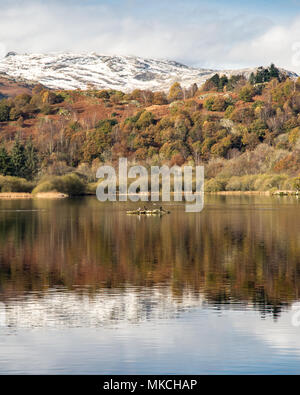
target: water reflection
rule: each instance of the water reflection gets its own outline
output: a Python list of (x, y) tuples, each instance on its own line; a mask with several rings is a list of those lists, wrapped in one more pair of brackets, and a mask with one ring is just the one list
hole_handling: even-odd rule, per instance
[(53, 201), (0, 201), (0, 373), (192, 373), (298, 373), (300, 357), (299, 328), (292, 325), (292, 304), (299, 300), (300, 272), (300, 226), (299, 199), (287, 198), (210, 196), (206, 198), (204, 211), (198, 214), (185, 214), (184, 205), (174, 204), (167, 207), (173, 212), (163, 218), (126, 216), (125, 212), (132, 204), (101, 204), (94, 198)]
[(178, 298), (174, 298), (169, 288), (156, 288), (147, 290), (130, 288), (119, 290), (103, 290), (91, 296), (83, 290), (78, 290), (71, 292), (64, 289), (52, 289), (40, 294), (31, 293), (21, 298), (11, 299), (0, 305), (1, 326), (13, 328), (76, 328), (117, 327), (121, 323), (135, 324), (162, 319), (172, 319), (194, 307), (202, 306), (203, 298), (190, 293)]
[(60, 286), (73, 291), (75, 287), (88, 287), (90, 295), (100, 290), (134, 287), (167, 287), (175, 299), (187, 292), (202, 295), (211, 304), (246, 302), (261, 310), (262, 314), (272, 312), (276, 318), (284, 306), (299, 298), (300, 254), (300, 226), (299, 201), (295, 199), (272, 199), (264, 197), (222, 197), (209, 197), (204, 212), (197, 214), (185, 214), (183, 205), (171, 205), (172, 214), (161, 218), (142, 218), (126, 216), (124, 211), (129, 204), (102, 204), (93, 198), (58, 201), (0, 201), (0, 294), (3, 301), (31, 292), (40, 292)]

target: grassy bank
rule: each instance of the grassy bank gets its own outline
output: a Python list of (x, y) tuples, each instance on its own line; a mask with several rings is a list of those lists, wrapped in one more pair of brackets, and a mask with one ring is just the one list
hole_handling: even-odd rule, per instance
[(27, 181), (26, 179), (17, 177), (7, 176), (1, 176), (0, 174), (0, 192), (5, 193), (23, 192), (27, 193), (31, 193), (34, 187), (35, 187), (35, 183), (33, 182)]
[(296, 177), (292, 178), (286, 175), (259, 174), (255, 175), (240, 176), (242, 177), (235, 176), (228, 178), (218, 178), (218, 177), (206, 180), (205, 185), (205, 191), (208, 192), (267, 192), (274, 193), (277, 191), (288, 191), (296, 193), (300, 190), (300, 177)]
[[(75, 173), (70, 173), (62, 176), (50, 176), (44, 177), (37, 182), (25, 180), (27, 179), (8, 176), (0, 176), (0, 197), (11, 198), (24, 196), (25, 198), (31, 195), (36, 197), (43, 196), (56, 197), (60, 194), (71, 196), (96, 195), (97, 182), (89, 183)], [(298, 194), (300, 190), (300, 177), (290, 177), (286, 175), (260, 174), (256, 175), (250, 175), (238, 177), (236, 176), (225, 178), (218, 177), (205, 180), (205, 192), (209, 193), (232, 194), (252, 194), (256, 193), (267, 194)], [(148, 189), (150, 191), (150, 184)]]
[(57, 176), (45, 177), (38, 181), (28, 181), (23, 178), (8, 176), (0, 176), (0, 198), (5, 199), (30, 198), (34, 197), (39, 198), (60, 198), (68, 196), (76, 196), (85, 195), (88, 190), (88, 185), (77, 175), (73, 173), (62, 176)]
[(66, 194), (70, 196), (76, 196), (85, 195), (87, 190), (87, 185), (84, 180), (74, 173), (70, 173), (62, 176), (43, 177), (40, 181), (32, 191), (33, 194), (54, 192), (58, 192)]

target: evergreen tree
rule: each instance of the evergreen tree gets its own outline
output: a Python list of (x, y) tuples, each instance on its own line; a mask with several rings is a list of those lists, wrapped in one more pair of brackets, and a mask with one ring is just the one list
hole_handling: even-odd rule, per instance
[(25, 164), (26, 160), (25, 151), (24, 145), (20, 142), (19, 138), (17, 138), (12, 149), (10, 154), (12, 171), (11, 172), (13, 176), (20, 177), (25, 177), (26, 175), (26, 171)]
[(0, 174), (5, 175), (3, 176), (10, 175), (11, 165), (10, 158), (4, 146), (1, 146), (0, 149)]
[(226, 86), (228, 83), (228, 79), (226, 75), (223, 75), (219, 80), (218, 90), (221, 91), (223, 91), (225, 85)]
[(0, 122), (4, 122), (9, 121), (10, 115), (10, 108), (7, 103), (6, 100), (1, 100), (0, 103)]
[(272, 63), (269, 69), (269, 74), (272, 80), (272, 78), (275, 78), (280, 79), (280, 73), (278, 67), (277, 69), (273, 63)]
[(257, 74), (251, 73), (249, 81), (251, 84), (268, 82), (273, 78), (277, 78), (279, 82), (282, 80), (282, 74), (281, 74), (279, 69), (274, 66), (273, 62), (269, 68), (259, 67), (256, 73)]
[(263, 68), (261, 68), (263, 67), (259, 68), (255, 76), (255, 83), (261, 83), (265, 82), (263, 80)]
[(256, 78), (253, 72), (252, 72), (249, 78), (249, 80), (250, 84), (254, 85), (256, 82)]
[(220, 80), (219, 74), (216, 74), (212, 77), (211, 77), (210, 81), (214, 83), (213, 84), (215, 85), (215, 87), (219, 88)]
[(25, 166), (24, 173), (26, 178), (31, 180), (32, 179), (33, 179), (36, 174), (38, 170), (38, 160), (37, 151), (33, 144), (31, 137), (26, 145), (24, 153), (25, 155)]
[(270, 79), (270, 74), (268, 69), (263, 69), (263, 82), (269, 82), (271, 78)]

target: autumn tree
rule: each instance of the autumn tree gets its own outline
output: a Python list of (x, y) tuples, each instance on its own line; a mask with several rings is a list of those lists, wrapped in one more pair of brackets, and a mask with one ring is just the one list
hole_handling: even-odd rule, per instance
[(158, 91), (160, 92), (155, 92), (153, 95), (153, 104), (158, 105), (163, 105), (168, 104), (168, 100), (166, 94), (163, 92)]
[(242, 88), (239, 93), (239, 98), (245, 102), (251, 102), (253, 97), (255, 94), (255, 88), (250, 84), (248, 84)]
[(183, 90), (181, 86), (178, 82), (175, 82), (171, 87), (169, 91), (168, 99), (170, 102), (178, 100), (182, 100), (183, 98)]

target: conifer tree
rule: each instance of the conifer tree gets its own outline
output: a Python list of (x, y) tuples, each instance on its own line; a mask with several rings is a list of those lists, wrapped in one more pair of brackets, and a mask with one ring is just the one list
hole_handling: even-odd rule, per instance
[(280, 73), (278, 67), (277, 69), (273, 63), (272, 63), (269, 69), (269, 74), (271, 78), (278, 78), (279, 80), (280, 76)]
[(4, 99), (0, 101), (0, 122), (4, 122), (9, 121), (10, 113), (10, 108)]
[(25, 155), (25, 166), (24, 173), (26, 178), (29, 179), (33, 179), (37, 172), (38, 168), (38, 160), (37, 151), (33, 144), (32, 139), (30, 138), (25, 147), (24, 153)]
[(220, 80), (219, 74), (216, 74), (210, 79), (218, 89), (219, 86)]
[(19, 138), (16, 138), (15, 142), (10, 154), (11, 161), (12, 171), (11, 170), (13, 176), (21, 177), (25, 177), (26, 173), (25, 164), (26, 160), (25, 151), (24, 145), (20, 142)]
[(0, 149), (0, 174), (5, 175), (3, 176), (10, 175), (11, 166), (10, 159), (10, 158), (4, 146), (1, 146)]
[(218, 89), (219, 91), (223, 91), (225, 85), (226, 86), (228, 82), (228, 77), (225, 75), (223, 75), (219, 80)]
[(254, 73), (252, 72), (249, 78), (249, 80), (250, 84), (254, 85), (256, 82), (256, 78)]

